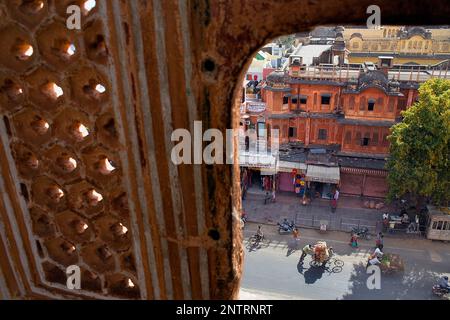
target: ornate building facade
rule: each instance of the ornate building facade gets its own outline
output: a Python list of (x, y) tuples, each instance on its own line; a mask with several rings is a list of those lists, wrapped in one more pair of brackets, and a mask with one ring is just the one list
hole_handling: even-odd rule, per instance
[[(392, 68), (392, 58), (381, 56), (378, 61), (376, 71), (360, 68), (320, 66), (304, 66), (294, 56), (288, 72), (276, 71), (268, 76), (261, 90), (261, 102), (267, 106), (258, 114), (259, 118), (253, 114), (251, 119), (260, 119), (253, 126), (262, 126), (268, 129), (278, 129), (281, 144), (280, 161), (303, 163), (307, 180), (311, 182), (329, 184), (331, 180), (340, 187), (343, 194), (384, 197), (388, 188), (385, 177), (387, 173), (383, 168), (389, 153), (389, 143), (387, 138), (390, 133), (390, 127), (401, 120), (401, 111), (411, 106), (417, 100), (419, 84), (426, 78), (419, 78), (416, 71), (397, 71)], [(308, 177), (310, 168), (314, 170), (325, 170), (330, 167), (339, 168), (338, 173), (334, 170), (334, 176), (322, 177)], [(292, 180), (286, 168), (278, 168), (286, 172), (280, 174), (282, 190), (293, 191), (288, 181)], [(449, 78), (450, 73), (440, 75)], [(320, 151), (321, 156), (313, 155)], [(427, 79), (432, 77), (431, 72)]]
[(417, 26), (413, 27), (397, 26), (383, 26), (377, 29), (358, 28), (346, 27), (343, 34), (347, 49), (350, 51), (349, 58), (349, 63), (362, 63), (369, 61), (376, 63), (379, 55), (387, 54), (393, 56), (395, 65), (413, 64), (424, 65), (434, 65), (450, 59), (450, 29), (447, 27), (433, 27), (428, 28)]

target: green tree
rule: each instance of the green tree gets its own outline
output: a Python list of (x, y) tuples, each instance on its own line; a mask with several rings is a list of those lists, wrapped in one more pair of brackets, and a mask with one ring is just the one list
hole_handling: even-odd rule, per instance
[(295, 40), (295, 34), (290, 34), (292, 35), (287, 35), (279, 37), (276, 41), (277, 44), (286, 45), (284, 46), (289, 46), (293, 45), (293, 44)]
[(447, 206), (450, 199), (450, 152), (450, 81), (442, 79), (431, 79), (421, 85), (419, 89), (419, 101), (402, 113), (404, 118), (402, 122), (393, 126), (389, 137), (390, 145), (390, 156), (387, 163), (389, 188), (388, 199), (391, 200), (411, 194), (420, 204), (424, 198), (429, 198), (434, 204)]

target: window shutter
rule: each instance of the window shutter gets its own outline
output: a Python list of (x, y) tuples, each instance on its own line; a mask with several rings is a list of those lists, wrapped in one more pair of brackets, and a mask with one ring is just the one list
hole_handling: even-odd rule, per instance
[(360, 106), (359, 110), (362, 111), (364, 111), (366, 107), (366, 100), (364, 96), (360, 98)]
[(372, 138), (371, 145), (376, 146), (378, 145), (378, 142), (379, 134), (377, 130), (375, 133), (374, 131)]
[(359, 130), (357, 133), (356, 131), (355, 139), (355, 143), (353, 144), (357, 145), (361, 145), (362, 144), (362, 140), (361, 133)]
[(345, 135), (345, 138), (344, 143), (347, 144), (351, 143), (351, 131), (347, 131)]
[(377, 105), (378, 103), (378, 108), (376, 104), (375, 107), (375, 108), (381, 111), (384, 109), (384, 100), (381, 96), (379, 99), (378, 97)]
[(349, 99), (349, 110), (353, 110), (354, 108), (355, 101), (355, 97), (353, 96), (352, 95)]
[(388, 108), (388, 112), (394, 112), (394, 108), (395, 100), (393, 97), (390, 97), (389, 100)]

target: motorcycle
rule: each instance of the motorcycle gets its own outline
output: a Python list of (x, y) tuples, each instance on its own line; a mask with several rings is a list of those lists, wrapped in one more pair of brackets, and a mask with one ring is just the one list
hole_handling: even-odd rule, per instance
[(244, 217), (242, 217), (241, 220), (241, 228), (244, 229), (245, 227), (245, 223), (246, 225), (247, 219)]
[(353, 227), (351, 231), (351, 233), (355, 234), (360, 238), (367, 240), (370, 240), (371, 238), (369, 231), (367, 227), (360, 227), (362, 228)]
[(277, 224), (279, 227), (279, 234), (289, 234), (293, 232), (295, 228), (295, 225), (293, 221), (289, 222), (286, 220), (281, 223), (277, 223)]
[(275, 202), (275, 198), (274, 198), (273, 194), (269, 194), (267, 191), (266, 194), (264, 198), (264, 204), (266, 205), (268, 203), (273, 203)]
[(432, 293), (437, 296), (440, 297), (446, 297), (450, 298), (449, 294), (449, 290), (442, 288), (438, 285), (434, 285), (432, 288)]

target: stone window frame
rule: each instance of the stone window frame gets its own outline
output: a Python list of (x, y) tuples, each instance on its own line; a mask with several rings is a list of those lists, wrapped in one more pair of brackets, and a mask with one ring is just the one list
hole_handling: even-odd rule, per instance
[(317, 140), (319, 140), (323, 141), (327, 140), (327, 138), (328, 130), (323, 128), (319, 128), (318, 131), (318, 136)]

